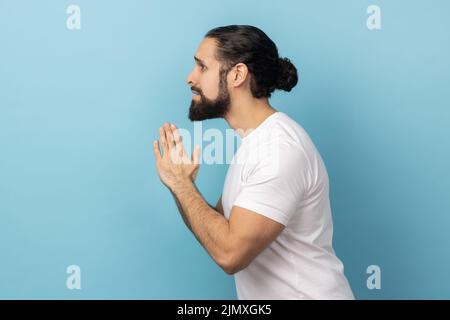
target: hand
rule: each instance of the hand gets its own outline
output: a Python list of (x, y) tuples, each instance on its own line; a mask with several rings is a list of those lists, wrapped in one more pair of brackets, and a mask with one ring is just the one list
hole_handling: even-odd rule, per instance
[(187, 180), (195, 181), (199, 168), (200, 149), (197, 145), (192, 154), (192, 158), (188, 157), (183, 146), (178, 130), (174, 124), (165, 123), (162, 127), (159, 128), (159, 133), (162, 146), (162, 156), (161, 154), (158, 140), (155, 140), (153, 144), (153, 149), (156, 162), (157, 171), (161, 181), (170, 189), (173, 189), (174, 185)]

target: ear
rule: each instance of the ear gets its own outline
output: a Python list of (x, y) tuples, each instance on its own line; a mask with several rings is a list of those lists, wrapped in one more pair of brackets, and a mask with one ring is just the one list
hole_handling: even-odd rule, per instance
[(237, 63), (233, 68), (232, 72), (230, 72), (230, 73), (232, 77), (231, 82), (232, 86), (237, 87), (243, 84), (246, 80), (249, 74), (248, 67), (243, 63)]

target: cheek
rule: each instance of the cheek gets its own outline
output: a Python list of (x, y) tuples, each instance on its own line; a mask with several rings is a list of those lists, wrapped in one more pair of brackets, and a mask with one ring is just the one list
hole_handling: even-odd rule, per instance
[(217, 77), (209, 75), (204, 75), (206, 76), (202, 77), (201, 86), (203, 93), (207, 98), (212, 99), (216, 98), (218, 96), (219, 88), (219, 80)]

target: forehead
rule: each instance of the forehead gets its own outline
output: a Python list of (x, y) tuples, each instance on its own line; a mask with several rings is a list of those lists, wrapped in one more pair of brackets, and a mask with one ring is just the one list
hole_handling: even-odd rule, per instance
[(208, 64), (218, 64), (218, 61), (217, 61), (215, 56), (216, 44), (215, 40), (211, 38), (204, 38), (198, 47), (195, 55), (197, 58)]

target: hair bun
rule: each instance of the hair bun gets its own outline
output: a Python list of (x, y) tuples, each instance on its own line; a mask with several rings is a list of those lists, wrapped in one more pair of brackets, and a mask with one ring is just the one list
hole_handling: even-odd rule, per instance
[(279, 69), (279, 73), (276, 84), (276, 88), (282, 90), (290, 92), (293, 87), (295, 87), (298, 81), (298, 76), (296, 67), (294, 66), (288, 58), (279, 58), (278, 61)]

